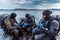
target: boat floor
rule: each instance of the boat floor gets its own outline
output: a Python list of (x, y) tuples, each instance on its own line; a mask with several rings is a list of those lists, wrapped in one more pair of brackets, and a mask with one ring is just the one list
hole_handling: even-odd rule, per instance
[[(6, 34), (3, 32), (1, 32), (0, 35), (0, 40), (12, 40), (14, 38), (10, 35)], [(31, 34), (30, 36), (26, 36), (24, 33), (23, 37), (18, 38), (21, 40), (32, 40)], [(57, 40), (60, 40), (60, 31), (56, 37)]]
[[(10, 35), (6, 34), (3, 32), (1, 33), (0, 34), (0, 40), (12, 40), (14, 38)], [(25, 34), (22, 36), (18, 38), (21, 40), (32, 40), (32, 37), (30, 36), (26, 36)]]

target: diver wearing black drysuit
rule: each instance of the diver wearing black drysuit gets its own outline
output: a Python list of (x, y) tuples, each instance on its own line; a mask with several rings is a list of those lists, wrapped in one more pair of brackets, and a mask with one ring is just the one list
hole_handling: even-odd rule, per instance
[(16, 15), (17, 17), (16, 13), (12, 13), (7, 17), (6, 17), (3, 23), (4, 23), (4, 26), (7, 32), (8, 31), (10, 33), (12, 33), (14, 37), (13, 40), (19, 40), (19, 38), (17, 37), (19, 37), (17, 28), (17, 24), (16, 26), (15, 23), (18, 24), (16, 20)]
[(25, 14), (25, 18), (22, 18), (19, 24), (20, 27), (21, 25), (21, 29), (19, 30), (23, 30), (19, 32), (22, 34), (24, 34), (21, 32), (27, 32), (27, 35), (32, 33), (32, 29), (34, 28), (35, 24), (35, 17), (34, 16), (29, 14)]
[[(41, 28), (39, 32), (39, 30), (36, 32), (38, 32), (42, 33), (40, 32), (42, 29), (43, 33), (36, 36), (37, 37), (33, 36), (37, 33), (34, 31), (32, 33), (32, 40), (57, 40), (55, 38), (58, 33), (59, 27), (59, 22), (57, 20), (53, 20), (53, 16), (52, 18), (50, 15), (52, 12), (49, 10), (44, 10), (42, 16), (42, 18), (47, 22), (47, 26), (46, 24), (45, 28)], [(35, 38), (34, 39), (34, 37), (35, 37)]]

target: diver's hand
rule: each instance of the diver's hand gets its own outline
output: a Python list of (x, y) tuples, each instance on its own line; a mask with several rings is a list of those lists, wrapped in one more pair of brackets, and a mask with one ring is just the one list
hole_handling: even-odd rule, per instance
[(44, 30), (49, 30), (46, 28), (41, 28)]
[(17, 27), (13, 27), (13, 29), (17, 29)]
[(47, 33), (45, 32), (49, 31), (48, 28), (42, 28), (43, 33)]
[(43, 28), (40, 28), (44, 31), (48, 31), (48, 28), (41, 27)]

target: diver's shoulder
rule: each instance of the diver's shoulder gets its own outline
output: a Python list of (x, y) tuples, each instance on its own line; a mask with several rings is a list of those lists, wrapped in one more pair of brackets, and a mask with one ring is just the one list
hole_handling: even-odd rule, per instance
[(58, 24), (60, 23), (56, 20), (52, 20), (54, 21), (52, 21), (50, 22), (54, 24)]

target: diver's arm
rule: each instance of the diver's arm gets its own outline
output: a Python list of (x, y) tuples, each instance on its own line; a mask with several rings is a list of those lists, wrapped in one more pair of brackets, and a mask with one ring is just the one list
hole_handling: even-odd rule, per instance
[(48, 36), (52, 37), (56, 36), (57, 32), (57, 31), (59, 28), (59, 22), (55, 20), (51, 22), (50, 26), (50, 30), (44, 30), (44, 31)]
[(11, 24), (10, 20), (5, 20), (4, 22), (7, 28), (10, 29), (15, 29), (17, 27), (12, 27)]
[(18, 23), (15, 18), (14, 21), (17, 25)]

